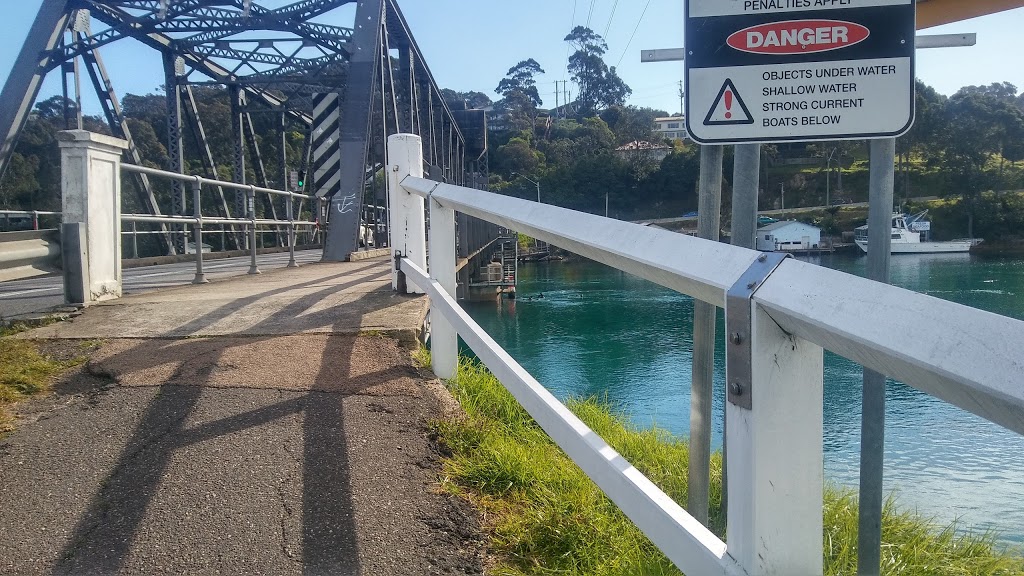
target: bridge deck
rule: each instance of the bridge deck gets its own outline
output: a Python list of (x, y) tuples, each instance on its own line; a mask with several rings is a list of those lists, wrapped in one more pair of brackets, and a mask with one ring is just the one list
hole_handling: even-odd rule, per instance
[[(304, 574), (410, 574), (482, 572), (475, 513), (463, 503), (437, 493), (438, 458), (426, 435), (429, 423), (449, 409), (451, 400), (412, 366), (408, 349), (399, 344), (419, 326), (425, 299), (395, 296), (390, 290), (390, 260), (318, 264), (196, 286), (184, 286), (134, 295), (90, 308), (76, 320), (26, 332), (23, 337), (59, 339), (100, 338), (87, 366), (58, 384), (53, 395), (21, 404), (19, 429), (0, 444), (0, 574), (190, 574), (229, 573)], [(77, 350), (81, 340), (49, 340), (42, 346)]]

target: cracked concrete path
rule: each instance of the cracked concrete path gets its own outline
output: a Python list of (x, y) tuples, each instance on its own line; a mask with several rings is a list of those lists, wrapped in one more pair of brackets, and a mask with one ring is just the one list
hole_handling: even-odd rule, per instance
[[(27, 336), (99, 337), (105, 340), (86, 365), (57, 384), (54, 394), (19, 405), (20, 428), (0, 443), (0, 574), (333, 574), (482, 574), (482, 540), (476, 514), (466, 503), (437, 492), (441, 461), (430, 438), (430, 422), (456, 409), (443, 387), (417, 371), (398, 336), (418, 322), (423, 299), (400, 298), (365, 283), (386, 284), (387, 262), (342, 264), (299, 282), (265, 275), (261, 290), (237, 281), (212, 296), (200, 287), (165, 291), (90, 309), (72, 323), (35, 330)], [(133, 318), (133, 306), (154, 304), (193, 310), (192, 317), (176, 312), (161, 334), (155, 321), (140, 319), (123, 326), (122, 334), (100, 331)], [(240, 299), (277, 310), (265, 319), (238, 323), (240, 330), (210, 329), (230, 325)], [(331, 285), (373, 296), (325, 305), (322, 297)], [(372, 321), (375, 332), (366, 333), (365, 317), (393, 315), (395, 323)], [(365, 278), (356, 284), (344, 269)], [(222, 295), (234, 292), (237, 298), (224, 302)], [(116, 338), (152, 333), (152, 338)]]

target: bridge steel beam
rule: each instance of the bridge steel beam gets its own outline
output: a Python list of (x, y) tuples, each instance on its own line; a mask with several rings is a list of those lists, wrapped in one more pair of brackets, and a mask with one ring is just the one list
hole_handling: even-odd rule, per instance
[(327, 236), (324, 251), (324, 261), (345, 261), (356, 248), (366, 175), (367, 144), (370, 126), (375, 64), (379, 51), (380, 37), (384, 23), (384, 0), (365, 0), (358, 4), (356, 11), (356, 30), (352, 40), (353, 54), (349, 64), (349, 76), (344, 90), (340, 131), (341, 167), (341, 187), (339, 192), (330, 199)]
[[(214, 158), (206, 134), (205, 128), (199, 113), (198, 106), (191, 86), (185, 85), (183, 89), (183, 101), (187, 114), (190, 118), (197, 147), (202, 153), (201, 160), (210, 179), (219, 179)], [(223, 187), (216, 186), (219, 214), (226, 218), (231, 218), (231, 211), (227, 201)], [(244, 248), (244, 238), (235, 228), (232, 238), (236, 248), (240, 250)], [(223, 249), (228, 249), (224, 245)]]
[[(267, 173), (266, 168), (256, 135), (256, 131), (251, 114), (247, 111), (242, 111), (243, 125), (243, 131), (247, 139), (249, 152), (251, 156), (253, 167), (257, 177), (257, 181), (261, 183), (264, 188), (270, 188), (270, 181)], [(273, 220), (277, 220), (277, 214), (275, 205), (272, 198), (267, 195), (261, 195), (261, 199), (264, 207), (264, 214), (271, 214)], [(278, 229), (277, 236), (279, 244), (283, 237), (282, 233)]]
[[(246, 105), (245, 94), (237, 85), (231, 85), (228, 90), (231, 103), (231, 130), (234, 147), (233, 152), (233, 182), (240, 184), (246, 184), (245, 156), (245, 145), (244, 141), (241, 108)], [(235, 192), (235, 212), (238, 217), (243, 217), (248, 214), (246, 194), (240, 190)]]
[(59, 45), (70, 19), (67, 0), (44, 0), (0, 95), (0, 133), (2, 137), (0, 144), (0, 179), (4, 175), (20, 133), (27, 121), (38, 94), (48, 66), (52, 60), (50, 55)]

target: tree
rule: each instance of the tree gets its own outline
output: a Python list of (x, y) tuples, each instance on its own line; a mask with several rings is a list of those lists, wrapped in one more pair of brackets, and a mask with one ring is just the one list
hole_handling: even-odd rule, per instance
[(985, 172), (985, 167), (991, 155), (1002, 152), (1008, 143), (1024, 134), (1024, 114), (1016, 105), (1016, 88), (1006, 82), (985, 87), (965, 87), (952, 96), (948, 102), (949, 131), (945, 140), (944, 153), (950, 188), (960, 192), (968, 213), (968, 234), (972, 236), (977, 200), (982, 190), (989, 188), (995, 183), (991, 173)]
[(460, 92), (445, 88), (441, 90), (442, 96), (451, 109), (482, 109), (491, 106), (493, 103), (489, 97), (483, 93), (474, 91)]
[(525, 174), (536, 174), (543, 163), (543, 155), (532, 148), (525, 138), (513, 137), (508, 143), (499, 147), (495, 153), (495, 162), (497, 170), (510, 177), (513, 172)]
[(508, 70), (506, 77), (502, 79), (495, 90), (504, 97), (501, 106), (508, 116), (510, 125), (518, 130), (524, 130), (532, 127), (537, 115), (537, 109), (542, 103), (536, 84), (535, 76), (545, 72), (534, 59), (531, 58), (520, 62)]
[(576, 102), (578, 118), (592, 116), (610, 106), (623, 104), (632, 91), (618, 76), (615, 67), (608, 67), (602, 58), (607, 51), (607, 44), (601, 36), (584, 26), (576, 26), (564, 40), (577, 50), (569, 57), (568, 70), (579, 89), (579, 94)]
[(661, 135), (655, 131), (655, 118), (669, 116), (666, 112), (649, 108), (640, 108), (633, 106), (627, 106), (613, 105), (601, 112), (600, 116), (608, 125), (614, 134), (616, 141), (619, 145), (634, 141), (648, 141), (653, 142), (660, 139)]

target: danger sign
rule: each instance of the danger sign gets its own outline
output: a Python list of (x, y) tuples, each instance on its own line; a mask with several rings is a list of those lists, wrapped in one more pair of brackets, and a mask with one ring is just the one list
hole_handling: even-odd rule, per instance
[(913, 0), (686, 0), (686, 121), (689, 134), (698, 142), (720, 144), (895, 137), (910, 129), (914, 115), (914, 60), (915, 6)]

